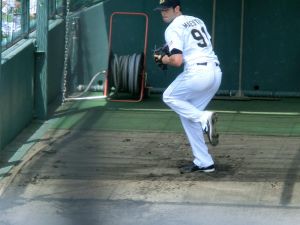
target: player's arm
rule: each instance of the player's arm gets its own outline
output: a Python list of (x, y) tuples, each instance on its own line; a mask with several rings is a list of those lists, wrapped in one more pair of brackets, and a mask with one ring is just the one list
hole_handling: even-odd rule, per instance
[(179, 67), (181, 66), (183, 62), (182, 51), (177, 49), (172, 49), (172, 50), (170, 53), (168, 49), (164, 48), (164, 50), (162, 53), (160, 52), (155, 53), (154, 56), (155, 62), (161, 64), (169, 65), (177, 67)]
[(183, 61), (182, 51), (178, 49), (172, 49), (169, 55), (166, 55), (162, 56), (161, 60), (163, 64), (172, 65), (170, 66), (180, 67), (182, 65)]
[(182, 54), (173, 54), (169, 56), (167, 55), (166, 55), (162, 57), (162, 63), (165, 64), (177, 67), (180, 67), (182, 65), (183, 61), (183, 59)]

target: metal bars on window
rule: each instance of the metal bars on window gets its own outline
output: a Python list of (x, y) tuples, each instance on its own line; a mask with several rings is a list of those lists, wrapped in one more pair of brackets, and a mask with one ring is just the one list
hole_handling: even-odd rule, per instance
[[(18, 41), (29, 36), (29, 33), (35, 30), (36, 26), (36, 13), (37, 5), (39, 1), (37, 0), (1, 0), (2, 6), (1, 5), (2, 13), (1, 25), (2, 27), (2, 42), (1, 40), (2, 51), (10, 47)], [(48, 9), (48, 15), (49, 19), (54, 18), (57, 13), (62, 12), (62, 10), (59, 10), (59, 6), (61, 9), (63, 4), (62, 4), (64, 0), (49, 0)]]

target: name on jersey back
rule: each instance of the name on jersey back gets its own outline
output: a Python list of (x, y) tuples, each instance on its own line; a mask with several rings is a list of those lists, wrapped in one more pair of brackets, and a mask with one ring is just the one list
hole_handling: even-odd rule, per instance
[(182, 24), (184, 28), (188, 28), (196, 26), (200, 24), (201, 24), (201, 20), (199, 19), (194, 19), (189, 21), (188, 21), (183, 24)]

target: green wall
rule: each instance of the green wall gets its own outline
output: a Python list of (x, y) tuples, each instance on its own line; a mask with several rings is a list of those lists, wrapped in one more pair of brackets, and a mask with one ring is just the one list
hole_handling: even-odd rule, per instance
[(262, 1), (256, 0), (249, 0), (245, 2), (245, 19), (244, 58), (243, 62), (244, 68), (243, 73), (244, 77), (243, 82), (243, 88), (246, 90), (269, 91), (276, 92), (297, 93), (300, 97), (300, 67), (298, 62), (300, 54), (300, 0), (266, 0)]
[(241, 0), (217, 0), (216, 9), (216, 18), (215, 16), (216, 23), (215, 28), (216, 32), (215, 37), (215, 50), (218, 56), (221, 63), (222, 73), (223, 71), (223, 77), (221, 89), (224, 90), (237, 90), (239, 87), (239, 80), (238, 78), (240, 62), (240, 50), (241, 16)]
[[(175, 78), (173, 77), (181, 71), (170, 68), (167, 72), (162, 72), (155, 64), (152, 57), (154, 47), (163, 45), (165, 43), (164, 36), (164, 31), (166, 27), (162, 20), (159, 12), (153, 10), (159, 2), (155, 0), (149, 1), (131, 0), (132, 4), (128, 4), (128, 2), (120, 0), (116, 0), (110, 1), (104, 4), (106, 19), (115, 11), (142, 12), (147, 14), (149, 18), (148, 40), (147, 59), (147, 64), (148, 80), (150, 85), (157, 88), (163, 88), (171, 82)], [(121, 15), (114, 17), (112, 47), (114, 52), (125, 54), (143, 51), (144, 37), (144, 20), (140, 17)], [(212, 20), (212, 0), (197, 0), (199, 1), (185, 0), (184, 10), (189, 12), (192, 15), (201, 15), (202, 19), (205, 20), (209, 29), (211, 28)], [(106, 29), (109, 29), (108, 25)]]
[(61, 97), (62, 80), (64, 61), (64, 46), (65, 42), (64, 38), (65, 32), (65, 24), (62, 19), (57, 21), (57, 22), (50, 26), (49, 32), (48, 49), (48, 77), (47, 82), (48, 86), (47, 90), (48, 92), (48, 104), (56, 100)]
[[(213, 0), (184, 0), (182, 4), (184, 13), (200, 17), (205, 22), (210, 33), (213, 34), (213, 15), (215, 20), (215, 51), (219, 57), (223, 73), (223, 80), (219, 93), (228, 95), (237, 93), (240, 83), (245, 95), (272, 96), (300, 96), (300, 84), (299, 67), (296, 62), (299, 54), (299, 38), (300, 19), (299, 15), (300, 7), (300, 0), (268, 0), (264, 1), (254, 0), (244, 0), (243, 46), (241, 50), (241, 32), (242, 0), (215, 0), (216, 6), (215, 16), (213, 12)], [(90, 8), (85, 9), (79, 14), (81, 23), (80, 44), (82, 45), (79, 59), (82, 64), (79, 69), (86, 78), (85, 80), (89, 80), (91, 75), (97, 71), (107, 67), (109, 20), (112, 13), (116, 11), (129, 12), (143, 12), (149, 16), (149, 27), (147, 57), (148, 84), (155, 89), (162, 90), (170, 83), (181, 70), (170, 68), (166, 73), (157, 68), (152, 59), (152, 51), (155, 45), (159, 46), (165, 42), (163, 36), (166, 26), (161, 20), (160, 14), (152, 10), (157, 6), (158, 0), (130, 0), (130, 2), (122, 0), (111, 0), (102, 2)], [(113, 29), (112, 50), (121, 55), (142, 51), (144, 31), (143, 26), (143, 18), (124, 16), (115, 16), (113, 22)]]
[(2, 67), (0, 84), (1, 114), (1, 128), (0, 135), (1, 143), (0, 149), (8, 143), (25, 127), (31, 122), (33, 113), (34, 100), (33, 96), (34, 90), (33, 81), (34, 83), (34, 65), (33, 54), (35, 49), (32, 41), (26, 41), (20, 51), (7, 54), (2, 59)]
[[(35, 69), (35, 53), (36, 49), (34, 41), (35, 35), (34, 33), (30, 35), (30, 39), (20, 41), (16, 45), (2, 53), (2, 60), (0, 82), (0, 100), (1, 104), (0, 117), (0, 151), (21, 132), (26, 126), (32, 122), (35, 117), (35, 104), (34, 100), (35, 90), (35, 86), (34, 81), (36, 76)], [(48, 77), (47, 81), (48, 99), (48, 103), (50, 103), (61, 96), (61, 87), (64, 51), (64, 24), (62, 20), (58, 20), (58, 21), (51, 23), (49, 31), (49, 39), (48, 43), (49, 47), (48, 58)]]
[[(167, 72), (162, 72), (154, 63), (152, 57), (154, 46), (159, 46), (164, 44), (164, 30), (166, 26), (161, 19), (160, 13), (152, 10), (157, 6), (157, 0), (131, 0), (129, 5), (128, 1), (120, 0), (113, 0), (109, 1), (104, 1), (92, 7), (83, 10), (79, 13), (74, 15), (75, 17), (79, 16), (80, 20), (80, 28), (78, 62), (79, 67), (77, 76), (87, 84), (94, 74), (103, 69), (107, 69), (109, 48), (108, 44), (110, 17), (113, 12), (139, 12), (146, 13), (149, 19), (148, 38), (148, 45), (146, 58), (146, 62), (148, 77), (148, 85), (160, 89), (164, 89), (174, 78), (180, 71), (179, 69), (169, 68)], [(145, 18), (142, 16), (117, 15), (113, 17), (112, 47), (112, 51), (119, 55), (129, 55), (143, 51), (144, 46), (145, 28)], [(212, 25), (212, 0), (197, 0), (199, 1), (186, 0), (185, 9), (193, 15), (202, 15), (202, 19), (206, 21), (209, 30)]]

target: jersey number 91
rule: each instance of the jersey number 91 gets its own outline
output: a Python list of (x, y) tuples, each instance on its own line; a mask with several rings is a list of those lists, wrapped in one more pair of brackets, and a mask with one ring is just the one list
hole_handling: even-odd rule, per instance
[(209, 40), (206, 33), (204, 28), (202, 27), (201, 26), (201, 30), (196, 29), (192, 29), (191, 32), (192, 35), (194, 39), (198, 41), (197, 45), (202, 48), (204, 48), (208, 46), (208, 42)]

